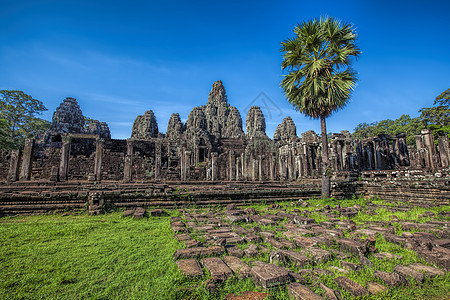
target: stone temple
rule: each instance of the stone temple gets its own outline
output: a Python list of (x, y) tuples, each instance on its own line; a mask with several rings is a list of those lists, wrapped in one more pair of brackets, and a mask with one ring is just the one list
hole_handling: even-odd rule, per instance
[[(206, 105), (192, 108), (185, 125), (177, 112), (171, 115), (165, 135), (159, 131), (157, 119), (151, 109), (136, 118), (132, 128), (131, 137), (125, 140), (112, 139), (107, 123), (92, 120), (85, 124), (85, 119), (75, 98), (66, 98), (54, 113), (51, 128), (36, 140), (27, 140), (23, 151), (16, 150), (4, 155), (0, 164), (0, 180), (9, 182), (22, 181), (119, 181), (123, 182), (148, 181), (291, 181), (321, 177), (321, 145), (319, 136), (314, 131), (307, 131), (298, 136), (296, 127), (291, 117), (287, 117), (278, 126), (272, 139), (267, 136), (265, 118), (260, 108), (256, 106), (250, 107), (246, 117), (246, 129), (244, 133), (240, 111), (229, 104), (225, 89), (221, 81), (213, 83)], [(394, 136), (382, 135), (360, 141), (353, 139), (348, 131), (332, 134), (329, 140), (329, 154), (333, 178), (355, 178), (359, 176), (372, 177), (376, 176), (385, 177), (394, 173), (378, 172), (383, 170), (402, 171), (420, 170), (428, 172), (449, 167), (449, 144), (446, 136), (440, 137), (436, 148), (433, 134), (425, 130), (416, 137), (416, 148), (405, 145), (405, 134)]]

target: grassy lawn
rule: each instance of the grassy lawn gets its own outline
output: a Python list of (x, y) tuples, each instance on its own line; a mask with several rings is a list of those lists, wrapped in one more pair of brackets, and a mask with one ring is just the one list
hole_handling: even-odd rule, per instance
[[(172, 256), (175, 250), (185, 246), (173, 238), (173, 232), (170, 227), (170, 217), (179, 214), (174, 210), (166, 210), (170, 216), (152, 217), (137, 220), (121, 217), (122, 212), (118, 211), (99, 216), (88, 216), (84, 214), (64, 216), (58, 215), (0, 218), (0, 299), (24, 299), (51, 298), (78, 299), (82, 298), (109, 299), (133, 298), (138, 299), (212, 299), (201, 283), (208, 279), (209, 274), (198, 280), (187, 280), (178, 270)], [(420, 285), (412, 284), (392, 289), (389, 294), (378, 295), (377, 298), (392, 299), (450, 299), (450, 272), (443, 277), (437, 277)], [(398, 263), (407, 264), (413, 262), (426, 263), (417, 257), (415, 252), (387, 242), (379, 235), (375, 244), (379, 250), (403, 256), (403, 261), (385, 261), (369, 256), (374, 266), (358, 272), (351, 272), (344, 275), (364, 285), (368, 281), (376, 281), (372, 276), (374, 270), (391, 271)], [(365, 214), (364, 210), (352, 219), (360, 226), (366, 221), (388, 220), (393, 213), (400, 218), (424, 222), (430, 218), (419, 217), (425, 211), (438, 212), (442, 210), (450, 211), (450, 206), (429, 209), (414, 208), (407, 212), (392, 213), (384, 207), (377, 208), (376, 215)], [(227, 294), (251, 290), (261, 291), (250, 279), (242, 280), (231, 278), (221, 286), (220, 293), (213, 298), (224, 298)], [(342, 206), (365, 205), (365, 199), (354, 199), (341, 201), (329, 200), (311, 200), (308, 209), (317, 222), (327, 221), (325, 217), (315, 210), (328, 204), (334, 207), (338, 202)], [(334, 276), (319, 276), (322, 282), (332, 288), (337, 289), (333, 279), (342, 273)], [(286, 288), (270, 292), (274, 299), (288, 299)], [(325, 269), (331, 266), (341, 267), (338, 259), (314, 266)], [(253, 205), (260, 214), (270, 212), (266, 205)], [(267, 253), (256, 259), (267, 261), (268, 257)], [(358, 264), (358, 258), (352, 257), (348, 260)], [(243, 224), (242, 227), (248, 228), (257, 224)], [(346, 299), (352, 298), (349, 294), (341, 292)], [(380, 200), (371, 200), (376, 204), (385, 204)], [(320, 291), (317, 287), (310, 285), (311, 290)], [(272, 249), (271, 245), (263, 243), (267, 248)], [(255, 260), (243, 257), (243, 261)], [(268, 227), (263, 230), (276, 229)]]

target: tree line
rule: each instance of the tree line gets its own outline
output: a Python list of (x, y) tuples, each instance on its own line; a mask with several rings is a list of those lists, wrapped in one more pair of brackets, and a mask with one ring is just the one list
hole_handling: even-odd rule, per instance
[(408, 115), (404, 114), (395, 120), (386, 119), (378, 122), (374, 122), (370, 124), (366, 123), (361, 123), (354, 129), (353, 138), (358, 139), (363, 139), (383, 134), (395, 135), (401, 133), (406, 133), (406, 143), (409, 145), (415, 145), (415, 140), (414, 136), (420, 134), (421, 130), (428, 129), (434, 134), (436, 141), (439, 135), (448, 135), (450, 138), (450, 88), (436, 97), (432, 107), (426, 107), (419, 110), (420, 115), (416, 118), (412, 118)]

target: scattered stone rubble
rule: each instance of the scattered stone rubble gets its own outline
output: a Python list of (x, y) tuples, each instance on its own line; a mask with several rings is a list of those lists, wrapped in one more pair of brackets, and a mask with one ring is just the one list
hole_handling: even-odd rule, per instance
[[(363, 208), (356, 205), (352, 207), (328, 206), (311, 211), (302, 208), (309, 205), (305, 202), (291, 203), (295, 208), (289, 213), (283, 205), (274, 204), (258, 215), (254, 209), (242, 209), (231, 203), (223, 210), (180, 209), (181, 217), (171, 217), (171, 225), (176, 239), (186, 246), (176, 251), (173, 257), (182, 273), (187, 276), (200, 277), (210, 274), (211, 278), (206, 281), (210, 292), (218, 292), (221, 283), (234, 275), (241, 279), (251, 278), (254, 284), (269, 292), (274, 289), (286, 287), (291, 299), (342, 299), (343, 291), (355, 297), (389, 293), (389, 288), (412, 283), (421, 284), (425, 279), (443, 275), (450, 270), (450, 247), (449, 222), (441, 219), (434, 219), (435, 215), (430, 212), (422, 217), (433, 218), (425, 223), (400, 219), (394, 215), (395, 211), (402, 211), (402, 207), (391, 207), (394, 217), (392, 221), (367, 221), (362, 225), (356, 225), (352, 218), (362, 210), (366, 212), (383, 206), (370, 204)], [(402, 257), (394, 253), (379, 252), (376, 248), (376, 240), (381, 236), (388, 242), (401, 245), (416, 252), (428, 264), (403, 262)], [(374, 270), (372, 279), (365, 283), (354, 281), (347, 275), (352, 272), (357, 273), (366, 268), (373, 268), (373, 259), (391, 260), (397, 264), (392, 271)], [(336, 289), (326, 286), (321, 280), (324, 276), (333, 278)], [(310, 216), (312, 212), (321, 214), (329, 220), (318, 223)], [(392, 226), (396, 222), (404, 231), (402, 235), (396, 235)], [(324, 269), (316, 268), (318, 264), (327, 262)], [(261, 229), (269, 225), (274, 229)], [(203, 272), (200, 265), (204, 266), (207, 273)], [(295, 273), (291, 268), (300, 270)]]

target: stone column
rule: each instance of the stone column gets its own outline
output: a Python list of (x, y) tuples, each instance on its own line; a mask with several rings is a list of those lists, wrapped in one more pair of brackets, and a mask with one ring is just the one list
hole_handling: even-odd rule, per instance
[(212, 152), (211, 155), (212, 164), (211, 169), (211, 180), (213, 181), (217, 181), (218, 176), (217, 171), (217, 160), (218, 154), (216, 152)]
[(59, 178), (62, 182), (63, 181), (67, 180), (68, 171), (70, 154), (71, 143), (71, 139), (70, 136), (66, 135), (62, 136), (62, 142), (63, 142), (61, 150), (61, 154), (59, 170)]
[(19, 170), (20, 162), (22, 154), (20, 150), (11, 150), (11, 153), (10, 166), (7, 179), (9, 182), (13, 182), (18, 180), (19, 178)]
[(30, 180), (31, 174), (32, 163), (32, 159), (34, 143), (34, 139), (26, 139), (25, 141), (25, 145), (23, 153), (22, 162), (19, 179), (22, 180)]
[(257, 167), (258, 162), (257, 160), (253, 158), (252, 161), (252, 181), (256, 181), (258, 177), (258, 173), (257, 175), (258, 169), (258, 165)]
[(235, 180), (234, 176), (235, 172), (234, 168), (235, 166), (235, 155), (233, 150), (229, 150), (229, 159), (228, 157), (229, 164), (228, 169), (229, 167), (228, 174), (228, 180), (231, 181)]
[(191, 151), (185, 151), (185, 180), (188, 181), (190, 180), (190, 174), (191, 156)]
[(259, 181), (263, 181), (263, 162), (262, 157), (260, 154), (258, 157), (258, 169)]
[(104, 139), (100, 139), (100, 138), (96, 140), (96, 150), (95, 157), (94, 172), (95, 178), (97, 181), (101, 181), (102, 173), (102, 161), (103, 155), (104, 141)]
[(439, 137), (438, 142), (439, 152), (440, 156), (441, 164), (443, 168), (447, 168), (449, 166), (450, 162), (449, 140), (447, 135), (444, 135)]
[(242, 170), (241, 163), (242, 165), (241, 156), (237, 156), (236, 159), (236, 166), (235, 164), (236, 172), (236, 180), (240, 181), (241, 179), (242, 181), (242, 176), (241, 172)]
[(155, 180), (160, 179), (161, 161), (161, 146), (162, 148), (161, 141), (160, 141), (159, 140), (155, 142), (155, 171), (154, 169), (155, 175)]
[(186, 179), (186, 174), (185, 157), (185, 150), (184, 146), (181, 150), (180, 163), (180, 171), (181, 181), (185, 181)]
[(127, 152), (125, 156), (124, 165), (124, 174), (123, 181), (126, 182), (130, 182), (132, 179), (133, 159), (134, 146), (132, 140), (128, 139), (127, 142)]
[(241, 160), (242, 174), (243, 180), (246, 180), (248, 178), (246, 172), (246, 162), (244, 158), (245, 158), (245, 152), (241, 153)]
[(435, 163), (434, 156), (435, 158), (436, 153), (436, 149), (434, 143), (434, 137), (432, 133), (427, 129), (425, 129), (421, 131), (421, 133), (423, 137), (423, 141), (424, 145), (428, 151), (428, 157), (430, 164), (430, 168), (435, 169), (438, 167)]
[(274, 155), (273, 154), (272, 152), (269, 156), (269, 169), (270, 167), (269, 173), (270, 179), (271, 181), (275, 180), (274, 167), (275, 163), (275, 159), (276, 159)]

